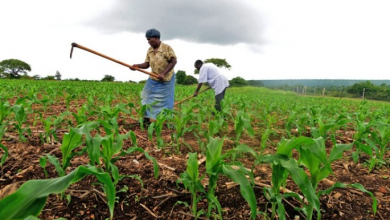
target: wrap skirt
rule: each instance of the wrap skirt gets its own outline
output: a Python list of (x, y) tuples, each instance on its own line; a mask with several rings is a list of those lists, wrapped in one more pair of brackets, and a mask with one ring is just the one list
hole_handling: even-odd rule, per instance
[(156, 81), (150, 78), (147, 81), (142, 91), (141, 96), (141, 105), (151, 105), (151, 108), (146, 110), (145, 117), (147, 118), (156, 119), (157, 116), (164, 108), (172, 110), (174, 106), (174, 100), (175, 78), (175, 72), (169, 82)]

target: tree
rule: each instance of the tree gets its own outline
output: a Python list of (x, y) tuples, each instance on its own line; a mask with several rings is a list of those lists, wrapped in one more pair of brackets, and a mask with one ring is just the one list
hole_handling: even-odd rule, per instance
[(4, 73), (1, 75), (5, 76), (4, 75), (9, 78), (20, 78), (21, 75), (27, 75), (27, 71), (31, 71), (31, 69), (30, 65), (20, 60), (16, 59), (8, 59), (0, 62), (0, 72)]
[[(203, 62), (206, 63), (212, 63), (218, 67), (221, 68), (225, 68), (229, 70), (230, 70), (231, 66), (226, 60), (227, 59), (213, 58), (209, 58), (211, 59), (207, 59)], [(195, 74), (199, 74), (199, 72), (196, 68), (194, 72)]]
[(347, 92), (354, 94), (356, 94), (356, 96), (361, 96), (363, 92), (363, 90), (369, 91), (373, 91), (375, 86), (375, 85), (370, 82), (371, 81), (367, 81), (365, 82), (355, 83), (355, 84), (347, 89)]
[(54, 77), (57, 79), (55, 80), (61, 80), (62, 75), (61, 75), (59, 71), (56, 71), (56, 73)]
[(229, 70), (230, 70), (231, 66), (226, 60), (227, 59), (211, 58), (209, 59), (207, 59), (203, 62), (206, 63), (212, 63), (219, 67), (220, 68), (225, 68)]
[(176, 83), (179, 84), (184, 84), (186, 76), (186, 75), (185, 71), (179, 70), (176, 74)]
[(229, 84), (230, 82), (230, 86), (235, 87), (247, 86), (248, 84), (248, 82), (244, 79), (241, 77), (237, 77), (233, 78), (232, 80), (230, 80)]
[(188, 85), (197, 84), (198, 82), (198, 80), (194, 77), (190, 75), (188, 75), (185, 77), (184, 84), (184, 85)]
[(115, 79), (115, 77), (110, 75), (105, 75), (103, 79), (101, 81), (113, 82)]
[(38, 80), (41, 78), (40, 75), (36, 75), (32, 76), (33, 79)]
[(47, 76), (41, 79), (44, 80), (55, 80), (55, 76), (50, 75), (48, 76)]

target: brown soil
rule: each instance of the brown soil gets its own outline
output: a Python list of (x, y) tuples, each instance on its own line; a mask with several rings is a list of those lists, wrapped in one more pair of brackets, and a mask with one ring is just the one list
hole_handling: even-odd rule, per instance
[[(138, 174), (143, 182), (143, 188), (138, 180), (130, 178), (122, 179), (117, 186), (117, 190), (125, 190), (118, 193), (114, 213), (114, 219), (194, 219), (189, 208), (178, 201), (191, 204), (191, 197), (181, 184), (175, 183), (180, 174), (186, 170), (186, 163), (187, 155), (190, 150), (186, 145), (190, 145), (193, 151), (201, 151), (196, 137), (191, 132), (185, 135), (186, 144), (181, 145), (179, 153), (175, 153), (170, 135), (174, 130), (165, 129), (163, 135), (166, 145), (165, 149), (157, 149), (156, 144), (148, 140), (147, 129), (141, 130), (139, 124), (132, 119), (122, 119), (120, 130), (124, 132), (132, 129), (137, 136), (138, 145), (148, 151), (160, 164), (160, 174), (158, 178), (154, 178), (153, 164), (139, 153), (122, 157), (116, 163), (121, 174)], [(334, 182), (351, 183), (360, 183), (368, 190), (375, 194), (378, 201), (378, 211), (374, 217), (371, 207), (372, 201), (369, 195), (356, 190), (344, 189), (336, 189), (329, 195), (325, 195), (320, 198), (321, 204), (322, 219), (376, 219), (381, 220), (390, 219), (390, 180), (389, 167), (378, 168), (369, 173), (363, 159), (359, 164), (354, 164), (346, 152), (346, 157), (332, 164), (334, 174), (328, 178)], [(39, 134), (43, 131), (42, 126), (38, 123), (32, 130), (32, 135), (24, 142), (19, 141), (16, 131), (9, 130), (1, 143), (9, 148), (9, 156), (0, 174), (0, 196), (6, 195), (5, 188), (11, 192), (28, 180), (45, 178), (43, 170), (39, 165), (39, 158), (49, 152), (61, 159), (61, 153), (59, 149), (64, 130), (56, 131), (60, 141), (47, 144), (40, 141)], [(65, 200), (61, 201), (57, 195), (50, 195), (45, 207), (39, 217), (43, 219), (55, 219), (61, 217), (69, 219), (103, 219), (110, 218), (104, 195), (95, 178), (88, 176), (66, 190), (66, 194), (71, 196), (70, 202)], [(239, 187), (227, 188), (227, 184), (230, 180), (222, 176), (218, 179), (218, 186), (216, 194), (223, 208), (223, 219), (250, 219), (250, 209), (247, 203), (241, 196)], [(305, 219), (301, 212), (294, 209), (301, 206), (295, 199), (286, 199), (284, 203), (288, 219)], [(269, 165), (263, 164), (255, 167), (254, 172), (258, 182), (270, 185), (271, 171)], [(255, 191), (258, 204), (258, 210), (270, 216), (271, 205), (264, 197), (262, 187), (256, 186)], [(256, 149), (260, 146), (260, 140), (243, 135), (240, 141)], [(80, 165), (88, 164), (88, 158), (83, 156), (72, 159), (70, 171)], [(251, 167), (254, 159), (248, 155), (242, 155), (239, 159), (247, 168)], [(273, 136), (268, 144), (272, 148), (266, 149), (265, 153), (272, 153), (279, 139)], [(351, 133), (340, 131), (345, 133), (339, 141), (347, 144), (351, 139)], [(59, 177), (52, 165), (48, 165), (49, 178)], [(224, 151), (231, 149), (234, 145), (233, 140), (225, 139)], [(49, 114), (58, 114), (63, 110), (62, 106), (53, 106)], [(293, 181), (288, 181), (287, 188), (295, 192), (300, 193)], [(198, 205), (198, 209), (207, 210), (207, 200), (201, 200)], [(225, 132), (231, 137), (233, 126), (229, 125), (229, 130)], [(201, 163), (200, 168), (202, 175), (205, 169), (205, 163)], [(320, 183), (319, 190), (329, 187), (324, 183)], [(128, 140), (124, 146), (125, 150), (132, 146)], [(257, 219), (268, 219), (259, 214)]]

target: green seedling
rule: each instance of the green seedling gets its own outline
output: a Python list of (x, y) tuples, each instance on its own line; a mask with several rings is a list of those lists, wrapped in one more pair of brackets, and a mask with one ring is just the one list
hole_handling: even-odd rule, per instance
[(192, 202), (192, 212), (194, 216), (197, 216), (197, 203), (203, 198), (200, 196), (198, 196), (198, 193), (205, 193), (205, 189), (201, 183), (202, 178), (204, 177), (199, 177), (199, 167), (197, 157), (197, 153), (190, 153), (187, 162), (187, 167), (186, 172), (182, 173), (181, 178), (177, 181), (183, 183), (186, 189), (190, 191), (191, 192)]
[[(215, 189), (216, 191), (218, 177), (223, 174), (236, 183), (240, 185), (241, 194), (251, 207), (251, 217), (255, 218), (257, 213), (256, 209), (257, 205), (255, 195), (252, 187), (250, 183), (246, 177), (246, 175), (250, 175), (253, 180), (253, 176), (238, 162), (234, 163), (228, 163), (224, 161), (224, 159), (230, 157), (234, 150), (230, 151), (223, 155), (222, 150), (224, 139), (218, 139), (210, 138), (209, 142), (207, 146), (206, 157), (206, 173), (209, 178), (209, 185), (206, 196), (209, 202), (208, 207), (207, 217), (211, 217), (211, 211), (213, 207), (217, 207), (218, 213), (221, 214), (221, 206), (215, 194)], [(241, 169), (232, 169), (232, 164), (240, 168)]]
[(17, 129), (19, 134), (19, 138), (23, 141), (26, 141), (26, 139), (24, 136), (24, 132), (26, 132), (27, 131), (30, 136), (31, 134), (31, 129), (30, 129), (27, 124), (25, 127), (23, 125), (26, 123), (27, 119), (27, 115), (25, 110), (23, 106), (21, 105), (16, 104), (12, 106), (12, 110), (14, 113), (16, 122), (14, 125), (16, 129)]
[(11, 113), (11, 109), (10, 105), (8, 101), (1, 101), (0, 104), (0, 124), (2, 125), (6, 117)]
[(254, 137), (254, 132), (251, 125), (250, 121), (250, 117), (246, 114), (244, 110), (242, 110), (237, 113), (237, 114), (234, 121), (234, 126), (236, 134), (236, 138), (235, 139), (236, 143), (238, 143), (244, 130), (245, 129), (251, 137)]
[(30, 215), (37, 217), (43, 209), (49, 195), (55, 193), (60, 193), (66, 190), (70, 185), (79, 181), (87, 175), (94, 175), (104, 186), (104, 191), (106, 195), (111, 219), (113, 218), (113, 214), (115, 199), (115, 188), (108, 173), (101, 172), (95, 167), (90, 167), (80, 166), (67, 175), (53, 179), (37, 180), (30, 180), (26, 182), (15, 192), (1, 200), (0, 201), (0, 215), (4, 220), (19, 219), (23, 219), (29, 217)]

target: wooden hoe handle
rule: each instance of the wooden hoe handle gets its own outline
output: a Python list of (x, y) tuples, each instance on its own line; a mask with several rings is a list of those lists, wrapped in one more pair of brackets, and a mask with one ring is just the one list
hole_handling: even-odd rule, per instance
[(71, 45), (72, 45), (70, 56), (71, 59), (72, 57), (73, 49), (74, 47), (78, 47), (79, 48), (97, 55), (110, 60), (114, 62), (118, 63), (127, 67), (135, 69), (148, 75), (151, 76), (158, 78), (158, 75), (154, 73), (149, 72), (144, 70), (125, 63), (110, 57), (100, 53), (88, 48), (83, 46), (76, 43), (72, 43)]
[[(174, 105), (176, 105), (180, 104), (185, 101), (194, 97), (194, 95), (192, 95), (182, 100), (175, 103)], [(212, 88), (210, 87), (209, 87), (197, 93), (199, 94), (204, 92)]]

